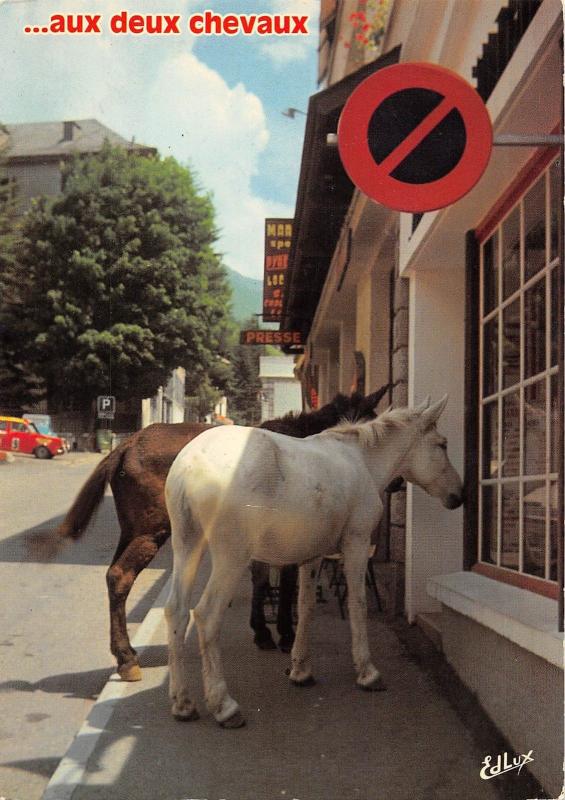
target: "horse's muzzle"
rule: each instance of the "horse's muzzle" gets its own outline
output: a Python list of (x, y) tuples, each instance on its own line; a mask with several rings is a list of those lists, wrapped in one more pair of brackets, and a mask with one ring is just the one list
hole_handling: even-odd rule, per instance
[(463, 493), (460, 494), (450, 493), (445, 500), (444, 505), (447, 509), (453, 510), (459, 507), (463, 504), (464, 500)]

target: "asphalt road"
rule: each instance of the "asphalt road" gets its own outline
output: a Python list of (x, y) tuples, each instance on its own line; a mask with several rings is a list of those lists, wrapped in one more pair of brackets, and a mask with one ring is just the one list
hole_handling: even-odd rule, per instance
[[(108, 605), (106, 596), (105, 573), (119, 538), (112, 494), (107, 493), (95, 519), (81, 540), (64, 548), (54, 560), (48, 560), (44, 547), (81, 486), (101, 457), (94, 454), (76, 453), (41, 462), (31, 456), (18, 456), (13, 464), (0, 464), (0, 585), (3, 593), (0, 611), (0, 795), (7, 800), (39, 800), (48, 781), (114, 667), (108, 644)], [(132, 636), (165, 581), (170, 558), (168, 546), (136, 581), (128, 606), (129, 631)]]

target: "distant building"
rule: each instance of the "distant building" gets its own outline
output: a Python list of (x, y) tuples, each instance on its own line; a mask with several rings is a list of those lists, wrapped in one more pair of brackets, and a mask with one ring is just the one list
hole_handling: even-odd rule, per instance
[[(0, 149), (7, 177), (15, 183), (15, 192), (22, 214), (29, 209), (33, 199), (40, 196), (55, 197), (62, 192), (62, 167), (68, 159), (77, 154), (88, 155), (100, 152), (105, 142), (140, 155), (150, 156), (157, 152), (155, 148), (127, 140), (95, 119), (40, 122), (3, 125), (0, 131)], [(185, 369), (179, 368), (174, 371), (165, 387), (161, 387), (154, 397), (142, 401), (141, 416), (142, 428), (154, 422), (178, 422), (184, 420), (184, 403)], [(139, 422), (139, 407), (131, 409), (133, 404), (121, 402), (118, 406), (114, 430), (124, 430), (128, 432), (136, 428)], [(79, 428), (80, 422), (69, 415), (59, 415), (60, 424), (78, 437), (81, 432)], [(45, 401), (38, 405), (38, 410), (46, 411), (49, 404)]]
[(157, 153), (155, 148), (128, 141), (95, 119), (86, 120), (25, 123), (4, 125), (0, 133), (0, 151), (5, 161), (5, 168), (8, 178), (16, 182), (21, 211), (29, 209), (32, 199), (39, 196), (53, 197), (60, 193), (62, 188), (61, 166), (74, 154), (93, 154), (99, 152), (106, 141), (113, 145), (145, 155)]
[(166, 386), (160, 387), (153, 397), (142, 400), (141, 417), (141, 428), (157, 422), (168, 423), (184, 422), (185, 412), (185, 384), (186, 372), (184, 368), (178, 367), (171, 374)]
[(267, 356), (260, 358), (260, 372), (259, 377), (262, 383), (261, 412), (261, 421), (282, 416), (292, 411), (297, 412), (302, 412), (302, 390), (301, 385), (294, 375), (294, 356)]

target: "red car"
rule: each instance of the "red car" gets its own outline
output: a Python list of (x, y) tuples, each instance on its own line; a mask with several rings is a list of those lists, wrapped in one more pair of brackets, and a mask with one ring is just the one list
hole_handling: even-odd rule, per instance
[(41, 434), (33, 423), (23, 418), (4, 416), (0, 416), (0, 450), (28, 454), (32, 454), (41, 459), (48, 459), (60, 452), (64, 452), (63, 445), (63, 440), (59, 437)]

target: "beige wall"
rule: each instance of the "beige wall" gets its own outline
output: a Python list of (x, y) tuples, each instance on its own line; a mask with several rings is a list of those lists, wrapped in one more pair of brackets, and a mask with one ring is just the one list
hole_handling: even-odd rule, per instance
[[(445, 394), (449, 394), (449, 402), (438, 424), (438, 430), (448, 438), (448, 454), (459, 475), (463, 474), (464, 432), (464, 323), (465, 313), (464, 252), (462, 246), (458, 264), (451, 264), (449, 269), (422, 269), (410, 279), (410, 312), (408, 404), (412, 406), (418, 404), (428, 395), (435, 401)], [(429, 576), (461, 569), (463, 539), (462, 510), (448, 511), (421, 489), (409, 483), (407, 493), (406, 536), (406, 609), (409, 620), (413, 621), (417, 613), (439, 609), (437, 603), (426, 594), (426, 581)]]
[(479, 702), (518, 754), (533, 751), (534, 761), (527, 766), (553, 798), (559, 798), (563, 783), (563, 671), (471, 619), (444, 606), (442, 613), (442, 642), (445, 655), (463, 681), (476, 695)]
[(61, 190), (61, 174), (60, 165), (56, 162), (45, 162), (47, 163), (21, 164), (10, 165), (6, 167), (7, 177), (14, 178), (17, 182), (18, 200), (21, 204), (23, 210), (27, 210), (31, 204), (31, 199), (43, 195), (51, 197), (58, 195)]

